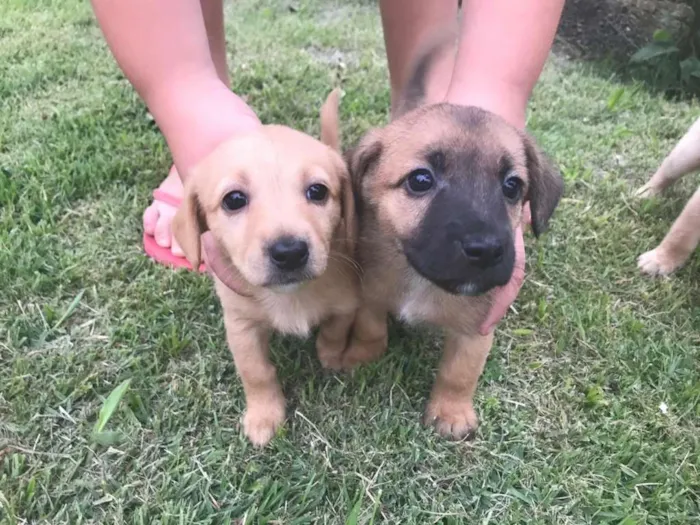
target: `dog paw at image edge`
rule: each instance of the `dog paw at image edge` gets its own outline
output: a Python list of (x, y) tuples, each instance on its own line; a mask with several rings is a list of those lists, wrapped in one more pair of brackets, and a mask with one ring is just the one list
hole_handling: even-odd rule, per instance
[(662, 248), (658, 247), (653, 250), (646, 252), (639, 256), (638, 261), (638, 267), (644, 274), (653, 275), (666, 276), (672, 273), (682, 265), (683, 261), (666, 253)]
[(634, 193), (635, 197), (642, 199), (655, 197), (660, 195), (663, 193), (663, 189), (656, 184), (650, 181), (645, 184)]

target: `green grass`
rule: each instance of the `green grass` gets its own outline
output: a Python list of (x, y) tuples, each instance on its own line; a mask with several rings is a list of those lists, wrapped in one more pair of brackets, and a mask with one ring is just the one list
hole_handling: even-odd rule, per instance
[[(351, 375), (325, 374), (315, 359), (312, 342), (275, 337), (272, 354), (290, 404), (286, 429), (262, 452), (243, 439), (238, 422), (244, 406), (242, 390), (226, 345), (220, 310), (207, 277), (165, 269), (148, 261), (141, 249), (141, 212), (170, 165), (167, 149), (144, 108), (109, 56), (86, 1), (4, 0), (0, 10), (0, 523), (454, 523), (686, 524), (700, 522), (700, 255), (670, 280), (648, 279), (638, 275), (635, 258), (660, 240), (697, 183), (691, 175), (664, 198), (641, 203), (630, 197), (699, 113), (698, 104), (668, 102), (632, 85), (624, 86), (586, 66), (552, 58), (530, 105), (529, 128), (567, 176), (567, 192), (549, 234), (539, 242), (528, 239), (528, 279), (513, 311), (500, 328), (475, 400), (483, 423), (474, 442), (456, 443), (442, 440), (419, 423), (440, 350), (435, 333), (394, 325), (386, 358)], [(378, 12), (374, 3), (302, 1), (292, 13), (287, 2), (242, 0), (229, 9), (228, 25), (235, 90), (245, 93), (264, 121), (276, 121), (316, 133), (318, 107), (339, 78), (346, 93), (341, 106), (346, 145), (387, 118), (389, 95)], [(126, 380), (129, 388), (103, 408), (108, 396)]]

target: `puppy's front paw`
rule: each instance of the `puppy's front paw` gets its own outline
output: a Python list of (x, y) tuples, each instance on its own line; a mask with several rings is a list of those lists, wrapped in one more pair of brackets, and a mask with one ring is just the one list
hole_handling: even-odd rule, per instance
[(644, 273), (651, 275), (659, 275), (664, 276), (668, 275), (680, 267), (685, 261), (685, 257), (670, 254), (661, 247), (655, 249), (647, 252), (638, 257), (638, 268)]
[(262, 447), (269, 443), (279, 427), (283, 424), (285, 417), (285, 409), (283, 401), (277, 400), (269, 404), (258, 404), (247, 407), (243, 420), (243, 425), (244, 433), (255, 446)]
[(425, 424), (429, 426), (433, 426), (441, 436), (448, 438), (460, 440), (464, 438), (473, 439), (478, 425), (478, 418), (475, 412), (471, 401), (467, 400), (454, 400), (445, 396), (437, 395), (433, 395), (426, 409), (425, 418)]
[(639, 198), (649, 198), (661, 195), (664, 188), (655, 182), (651, 180), (644, 185), (635, 192), (635, 196)]
[(331, 341), (319, 336), (316, 341), (317, 354), (323, 368), (331, 370), (338, 371), (342, 369), (342, 356), (345, 345), (345, 341)]
[(353, 338), (342, 356), (342, 369), (349, 370), (355, 368), (360, 365), (372, 362), (378, 360), (385, 352), (387, 348), (387, 342), (383, 339), (369, 342), (360, 340)]

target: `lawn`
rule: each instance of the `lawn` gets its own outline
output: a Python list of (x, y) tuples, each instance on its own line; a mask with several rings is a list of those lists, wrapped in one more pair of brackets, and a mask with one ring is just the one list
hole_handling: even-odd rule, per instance
[[(501, 326), (475, 398), (482, 424), (473, 442), (447, 442), (419, 423), (439, 354), (439, 334), (393, 324), (389, 352), (381, 361), (349, 375), (324, 373), (309, 341), (275, 337), (272, 354), (289, 401), (287, 426), (265, 450), (253, 449), (239, 430), (244, 394), (225, 343), (221, 311), (207, 277), (157, 266), (142, 255), (141, 213), (169, 166), (169, 153), (150, 116), (108, 54), (87, 1), (3, 0), (0, 6), (0, 523), (161, 523), (423, 523), (700, 524), (700, 253), (671, 279), (646, 279), (636, 270), (636, 257), (658, 243), (698, 182), (690, 175), (662, 199), (639, 201), (631, 197), (700, 112), (698, 103), (672, 102), (585, 65), (552, 55), (533, 97), (527, 126), (564, 172), (568, 188), (548, 234), (538, 241), (528, 237), (528, 279), (513, 310)], [(227, 9), (234, 85), (267, 122), (282, 122), (316, 134), (318, 108), (333, 85), (343, 82), (343, 133), (348, 146), (370, 127), (387, 121), (389, 94), (378, 11), (373, 2), (305, 0), (301, 2), (239, 0)], [(92, 432), (107, 396), (127, 379), (130, 387), (98, 437)]]

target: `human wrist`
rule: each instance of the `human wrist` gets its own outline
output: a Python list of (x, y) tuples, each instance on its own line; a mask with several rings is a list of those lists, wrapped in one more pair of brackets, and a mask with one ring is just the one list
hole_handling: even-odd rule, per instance
[(454, 82), (450, 85), (446, 97), (446, 102), (466, 106), (476, 106), (498, 115), (517, 128), (521, 129), (525, 128), (526, 110), (530, 92), (524, 87), (497, 80), (492, 80), (488, 82), (479, 82), (472, 80), (468, 82)]
[(146, 102), (155, 120), (165, 137), (179, 171), (184, 174), (223, 141), (236, 134), (252, 129), (260, 125), (259, 119), (246, 103), (217, 78), (202, 75), (198, 77), (185, 77), (173, 79), (166, 85), (156, 87), (150, 92)]

